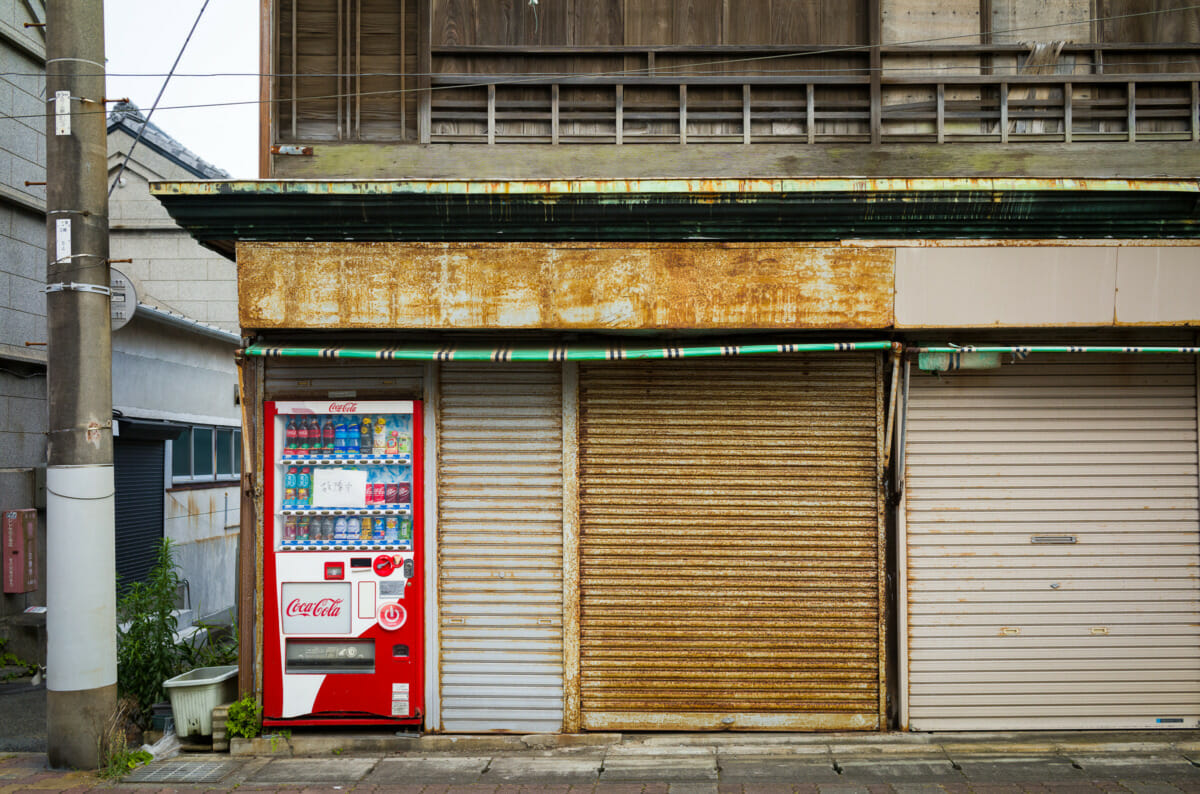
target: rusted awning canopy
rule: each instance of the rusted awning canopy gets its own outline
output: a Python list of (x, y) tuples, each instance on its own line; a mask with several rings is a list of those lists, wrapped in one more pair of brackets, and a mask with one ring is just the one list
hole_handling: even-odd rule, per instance
[(1200, 185), (1192, 179), (1133, 180), (1111, 179), (824, 179), (475, 181), (453, 180), (160, 182), (150, 187), (172, 216), (199, 241), (231, 256), (235, 241), (833, 241), (851, 239), (1017, 239), (1188, 238), (1200, 236)]

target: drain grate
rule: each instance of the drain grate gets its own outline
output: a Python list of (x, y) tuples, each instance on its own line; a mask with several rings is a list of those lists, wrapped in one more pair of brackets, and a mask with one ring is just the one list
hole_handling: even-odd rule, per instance
[(213, 783), (218, 782), (235, 769), (239, 765), (232, 761), (167, 760), (141, 767), (123, 778), (125, 782), (149, 783)]

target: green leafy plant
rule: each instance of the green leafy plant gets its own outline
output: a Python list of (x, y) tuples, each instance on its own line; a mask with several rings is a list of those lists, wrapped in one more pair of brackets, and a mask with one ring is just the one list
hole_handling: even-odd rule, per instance
[(291, 736), (291, 730), (284, 729), (264, 737), (269, 740), (270, 748), (272, 753), (277, 752), (280, 747), (289, 743)]
[(165, 698), (164, 681), (178, 674), (180, 667), (180, 652), (175, 642), (177, 619), (173, 612), (181, 580), (173, 558), (170, 540), (164, 539), (147, 582), (134, 582), (118, 604), (117, 656), (118, 666), (118, 691), (132, 699), (140, 711), (138, 722), (145, 726), (151, 705)]
[(122, 749), (109, 755), (103, 767), (97, 771), (100, 778), (112, 779), (121, 777), (133, 770), (153, 760), (154, 756), (145, 750), (137, 749), (133, 750), (127, 749)]
[(132, 770), (153, 760), (153, 755), (137, 746), (140, 741), (141, 732), (134, 724), (132, 720), (138, 708), (130, 698), (122, 698), (118, 700), (117, 707), (108, 720), (105, 729), (98, 738), (98, 756), (100, 760), (99, 776), (108, 779), (120, 778)]
[(231, 626), (198, 623), (199, 628), (205, 629), (179, 644), (179, 652), (180, 664), (183, 670), (234, 664), (238, 663), (238, 635), (236, 623)]
[(38, 670), (38, 664), (21, 658), (15, 654), (6, 650), (8, 643), (8, 638), (0, 638), (0, 668), (13, 668), (8, 670), (1, 676), (0, 680), (9, 681), (27, 676), (33, 676)]
[(240, 737), (250, 739), (257, 737), (261, 730), (261, 708), (253, 695), (248, 695), (228, 706), (226, 725), (229, 737)]

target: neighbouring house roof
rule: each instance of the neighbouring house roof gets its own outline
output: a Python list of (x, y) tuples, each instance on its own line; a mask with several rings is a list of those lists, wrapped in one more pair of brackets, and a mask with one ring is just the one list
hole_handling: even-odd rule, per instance
[(204, 160), (152, 123), (148, 122), (139, 108), (132, 103), (122, 101), (115, 104), (109, 115), (107, 131), (110, 135), (119, 128), (135, 139), (141, 131), (141, 140), (139, 145), (148, 147), (185, 169), (198, 179), (217, 180), (231, 178), (229, 173)]
[(151, 192), (183, 228), (204, 244), (231, 257), (237, 240), (274, 241), (834, 241), (852, 239), (1103, 239), (1200, 238), (1200, 183), (1193, 179), (928, 178), (924, 179), (817, 178), (813, 179), (527, 180), (278, 180), (151, 183)]

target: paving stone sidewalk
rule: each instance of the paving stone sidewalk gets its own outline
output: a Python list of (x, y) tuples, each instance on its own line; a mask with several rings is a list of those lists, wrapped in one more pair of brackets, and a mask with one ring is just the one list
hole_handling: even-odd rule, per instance
[[(492, 738), (454, 739), (455, 751), (366, 752), (340, 737), (332, 743), (290, 741), (271, 755), (188, 754), (148, 764), (118, 781), (103, 780), (90, 773), (50, 771), (43, 754), (19, 753), (0, 755), (0, 794), (20, 792), (150, 791), (385, 792), (416, 794), (1200, 794), (1200, 743), (1194, 735), (1149, 740), (1141, 736), (1097, 736), (939, 737), (904, 735), (891, 738), (680, 734), (616, 736), (609, 745), (537, 747), (518, 753)], [(307, 757), (279, 757), (308, 747)]]

